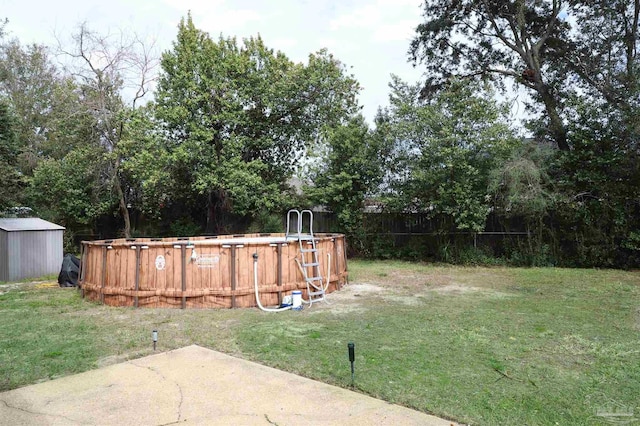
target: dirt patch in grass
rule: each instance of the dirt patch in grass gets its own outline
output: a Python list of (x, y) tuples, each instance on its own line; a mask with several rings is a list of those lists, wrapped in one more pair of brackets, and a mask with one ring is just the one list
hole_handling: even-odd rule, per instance
[(425, 300), (423, 295), (416, 294), (412, 296), (410, 295), (388, 295), (383, 297), (383, 300), (395, 304), (399, 304), (407, 306), (416, 306), (424, 304)]
[(334, 315), (342, 315), (363, 313), (369, 310), (365, 305), (357, 302), (343, 301), (338, 302), (337, 300), (329, 299), (328, 303), (319, 302), (321, 303), (316, 303), (310, 308), (304, 308), (308, 310), (308, 315), (326, 314), (328, 312)]
[(381, 286), (375, 284), (367, 283), (353, 283), (346, 286), (338, 292), (334, 293), (338, 298), (345, 299), (354, 298), (364, 296), (369, 296), (386, 291), (386, 289)]
[(231, 329), (234, 327), (241, 325), (241, 321), (237, 319), (228, 319), (226, 320), (217, 321), (214, 327), (228, 330), (226, 329)]
[(504, 291), (513, 282), (514, 276), (507, 268), (492, 268), (482, 267), (470, 268), (451, 266), (420, 264), (410, 264), (406, 262), (364, 262), (350, 270), (352, 281), (359, 283), (363, 282), (370, 283), (395, 292), (413, 294), (423, 293), (427, 288), (444, 289), (441, 291), (450, 293), (467, 292), (462, 288), (478, 289), (482, 289)]
[(426, 290), (433, 292), (441, 294), (461, 294), (481, 291), (484, 290), (478, 287), (469, 286), (457, 283), (452, 283), (444, 285), (440, 286), (430, 287)]
[(413, 286), (414, 288), (421, 289), (425, 287), (440, 287), (450, 285), (454, 281), (454, 277), (446, 274), (440, 274), (428, 273), (426, 274), (417, 274), (412, 277), (406, 277), (409, 279), (401, 281), (404, 286)]
[(370, 309), (370, 305), (371, 299), (386, 294), (387, 290), (379, 285), (367, 283), (352, 283), (345, 286), (340, 290), (327, 295), (327, 302), (322, 302), (314, 303), (311, 308), (306, 308), (310, 315), (327, 312), (328, 311), (336, 315), (361, 313)]
[(346, 294), (340, 298), (366, 297), (377, 296), (383, 299), (397, 302), (407, 305), (418, 305), (423, 303), (424, 299), (430, 298), (433, 294), (454, 296), (474, 293), (504, 297), (510, 294), (497, 289), (503, 286), (495, 283), (510, 282), (510, 278), (502, 276), (501, 271), (485, 270), (481, 269), (473, 273), (461, 268), (439, 267), (434, 271), (427, 270), (421, 271), (415, 271), (399, 270), (375, 273), (367, 273), (367, 283), (359, 282), (348, 287), (353, 287), (353, 291), (341, 292)]

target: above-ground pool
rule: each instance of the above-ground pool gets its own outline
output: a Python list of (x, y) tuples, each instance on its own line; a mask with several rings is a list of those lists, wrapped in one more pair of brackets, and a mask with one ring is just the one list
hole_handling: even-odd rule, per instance
[[(80, 276), (80, 286), (84, 297), (115, 306), (194, 308), (229, 308), (257, 306), (254, 288), (254, 253), (258, 255), (258, 282), (259, 294), (262, 305), (280, 305), (283, 301), (283, 296), (291, 294), (295, 290), (302, 290), (303, 298), (307, 298), (307, 284), (297, 261), (301, 260), (300, 243), (296, 237), (287, 237), (283, 234), (248, 234), (210, 237), (170, 238), (155, 239), (151, 238), (123, 239), (82, 242), (82, 258)], [(327, 272), (330, 271), (327, 293), (341, 288), (347, 278), (347, 266), (344, 234), (315, 234), (320, 271), (326, 286)], [(311, 241), (302, 241), (302, 247), (311, 246)]]

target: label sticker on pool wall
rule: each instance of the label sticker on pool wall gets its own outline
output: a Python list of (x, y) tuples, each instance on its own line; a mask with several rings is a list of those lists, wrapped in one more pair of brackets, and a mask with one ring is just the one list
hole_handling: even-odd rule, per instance
[(163, 255), (158, 255), (155, 260), (155, 266), (157, 270), (164, 270), (165, 268), (166, 263), (165, 259)]
[(202, 254), (197, 258), (196, 263), (199, 268), (215, 268), (219, 262), (220, 258), (220, 256), (218, 255), (206, 254)]

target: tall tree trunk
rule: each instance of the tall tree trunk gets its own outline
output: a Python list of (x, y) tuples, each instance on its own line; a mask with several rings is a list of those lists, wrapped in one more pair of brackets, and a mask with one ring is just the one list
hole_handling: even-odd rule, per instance
[(545, 109), (550, 120), (550, 131), (559, 149), (563, 151), (569, 151), (570, 149), (567, 140), (567, 130), (558, 112), (556, 100), (551, 93), (547, 85), (543, 83), (538, 83), (536, 89), (540, 95), (545, 106)]
[(130, 218), (126, 202), (119, 178), (116, 173), (114, 180), (116, 191), (118, 197), (119, 207), (120, 212), (124, 221), (124, 230), (123, 230), (125, 238), (131, 238), (131, 229)]
[(210, 234), (219, 234), (228, 231), (226, 228), (228, 218), (229, 208), (226, 191), (223, 189), (219, 188), (214, 190), (210, 190), (207, 200), (207, 217), (206, 232)]
[(214, 198), (214, 191), (209, 191), (207, 199), (207, 219), (205, 232), (208, 234), (213, 234), (217, 233), (215, 228), (216, 218), (216, 204)]

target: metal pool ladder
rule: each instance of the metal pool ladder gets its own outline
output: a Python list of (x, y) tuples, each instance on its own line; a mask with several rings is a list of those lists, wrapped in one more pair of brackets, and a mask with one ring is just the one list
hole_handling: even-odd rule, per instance
[[(320, 301), (325, 301), (325, 289), (323, 286), (323, 279), (320, 270), (320, 265), (316, 243), (316, 239), (313, 233), (313, 212), (310, 210), (301, 210), (293, 209), (288, 211), (287, 216), (287, 225), (286, 238), (296, 238), (299, 242), (301, 262), (296, 259), (303, 274), (307, 287), (307, 292), (310, 306), (313, 302)], [(295, 232), (291, 232), (290, 224), (293, 216), (296, 220), (296, 227)], [(308, 232), (303, 232), (304, 222), (305, 216), (308, 216)]]

